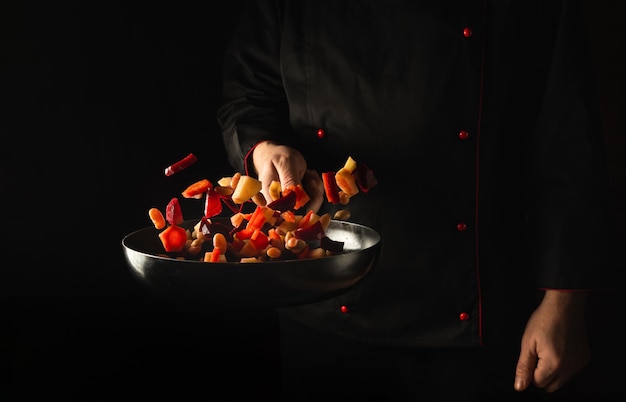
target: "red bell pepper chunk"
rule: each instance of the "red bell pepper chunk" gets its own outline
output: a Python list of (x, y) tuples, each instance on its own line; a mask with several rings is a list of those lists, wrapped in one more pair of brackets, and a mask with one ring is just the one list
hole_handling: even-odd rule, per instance
[(267, 235), (266, 235), (262, 232), (259, 231), (254, 234), (259, 234), (256, 236), (251, 236), (249, 240), (249, 241), (256, 250), (262, 250), (266, 248), (267, 247), (269, 243), (269, 239)]
[(326, 197), (329, 202), (333, 204), (340, 203), (339, 189), (336, 182), (335, 175), (335, 171), (330, 171), (322, 173), (322, 178), (324, 186)]
[(166, 221), (171, 225), (180, 225), (184, 221), (181, 206), (178, 198), (174, 197), (169, 202), (166, 207)]
[(204, 217), (209, 218), (214, 217), (222, 212), (222, 201), (220, 195), (212, 188), (207, 190), (205, 197), (205, 202)]
[(184, 228), (180, 226), (176, 225), (171, 225), (159, 233), (159, 237), (166, 252), (180, 252), (184, 249), (187, 239), (187, 234)]
[(192, 152), (182, 159), (165, 168), (165, 175), (170, 176), (183, 170), (187, 168), (193, 164), (197, 161), (197, 158)]

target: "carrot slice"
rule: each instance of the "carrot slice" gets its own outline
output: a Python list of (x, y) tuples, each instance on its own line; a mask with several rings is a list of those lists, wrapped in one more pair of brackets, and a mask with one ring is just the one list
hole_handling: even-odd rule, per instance
[(166, 252), (180, 252), (184, 249), (187, 239), (187, 234), (185, 229), (180, 226), (176, 225), (169, 225), (166, 229), (159, 233), (159, 237)]
[(279, 234), (275, 228), (271, 228), (268, 232), (268, 236), (270, 240), (281, 240), (281, 238)]
[(298, 226), (299, 228), (303, 228), (308, 226), (311, 224), (311, 220), (313, 216), (314, 212), (313, 210), (309, 210), (300, 220), (298, 223)]
[(207, 179), (202, 179), (190, 185), (181, 193), (183, 197), (188, 198), (197, 198), (197, 199), (201, 198), (203, 194), (213, 187), (211, 182)]
[(283, 212), (280, 215), (284, 220), (291, 223), (295, 223), (296, 221), (295, 213), (291, 210), (287, 210)]
[(164, 216), (161, 211), (157, 208), (154, 207), (149, 209), (148, 214), (155, 228), (160, 230), (165, 228), (166, 226), (166, 221)]
[(263, 207), (259, 206), (257, 206), (251, 216), (246, 227), (247, 228), (253, 230), (253, 231), (261, 229), (266, 221), (266, 218), (263, 212)]

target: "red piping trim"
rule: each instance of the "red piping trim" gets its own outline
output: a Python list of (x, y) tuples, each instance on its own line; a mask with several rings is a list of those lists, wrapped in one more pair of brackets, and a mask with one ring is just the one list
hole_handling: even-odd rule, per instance
[(252, 146), (249, 151), (245, 154), (243, 162), (244, 162), (244, 169), (245, 175), (250, 175), (249, 172), (249, 160), (255, 148), (261, 143), (267, 141), (265, 140), (261, 140)]
[(483, 312), (480, 274), (479, 251), (478, 228), (478, 216), (479, 210), (478, 206), (479, 196), (479, 175), (480, 171), (479, 154), (479, 150), (481, 127), (482, 114), (483, 110), (484, 80), (485, 49), (486, 41), (486, 0), (483, 0), (483, 18), (482, 41), (480, 89), (479, 105), (476, 140), (476, 158), (475, 173), (476, 177), (475, 188), (475, 220), (474, 224), (475, 236), (475, 248), (476, 272), (478, 288), (479, 318), (479, 339), (481, 346), (483, 343)]
[(617, 290), (617, 288), (590, 288), (572, 289), (554, 288), (540, 287), (542, 288), (538, 288), (538, 290), (543, 291), (551, 290), (556, 291), (567, 293), (579, 293), (584, 292), (605, 291), (610, 291)]

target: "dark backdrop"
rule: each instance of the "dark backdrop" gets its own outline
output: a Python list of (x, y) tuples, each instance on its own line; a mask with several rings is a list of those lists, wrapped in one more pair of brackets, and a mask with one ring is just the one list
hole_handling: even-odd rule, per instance
[[(150, 206), (164, 207), (168, 200), (193, 181), (205, 177), (211, 180), (234, 173), (226, 162), (214, 115), (219, 91), (221, 53), (241, 1), (217, 2), (183, 1), (5, 1), (0, 2), (1, 73), (0, 78), (0, 176), (2, 180), (0, 222), (4, 229), (0, 283), (0, 401), (47, 395), (59, 400), (105, 400), (122, 395), (209, 399), (216, 396), (273, 395), (278, 380), (276, 323), (273, 310), (232, 311), (226, 303), (209, 312), (163, 302), (138, 285), (123, 262), (121, 239), (126, 233), (151, 225), (146, 212)], [(200, 159), (193, 169), (165, 178), (164, 167), (193, 151)]]
[[(0, 275), (0, 400), (19, 400), (27, 396), (53, 395), (62, 400), (95, 400), (127, 395), (170, 396), (178, 399), (262, 395), (271, 400), (277, 389), (278, 375), (276, 320), (272, 310), (231, 310), (225, 303), (208, 312), (166, 303), (139, 287), (122, 261), (121, 238), (129, 232), (148, 225), (147, 208), (164, 205), (171, 196), (202, 174), (211, 180), (232, 173), (222, 151), (214, 115), (219, 89), (221, 52), (242, 1), (214, 2), (186, 0), (175, 2), (105, 1), (37, 1), (5, 0), (0, 3), (0, 224), (2, 229)], [(619, 264), (624, 265), (626, 185), (625, 82), (625, 35), (620, 23), (626, 19), (624, 2), (585, 1), (598, 78), (598, 92), (604, 119)], [(596, 299), (592, 308), (598, 313), (593, 324), (603, 328), (596, 336), (604, 367), (599, 376), (610, 376), (617, 358), (612, 348), (624, 334), (616, 328), (624, 301), (618, 296)], [(200, 158), (194, 169), (166, 179), (162, 169), (192, 151)]]

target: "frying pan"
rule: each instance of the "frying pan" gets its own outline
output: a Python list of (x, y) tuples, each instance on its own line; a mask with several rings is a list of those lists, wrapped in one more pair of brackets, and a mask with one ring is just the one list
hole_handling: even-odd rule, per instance
[[(344, 242), (344, 253), (317, 258), (269, 261), (254, 263), (230, 262), (206, 263), (201, 261), (177, 259), (163, 256), (163, 247), (158, 236), (159, 231), (153, 227), (144, 228), (126, 235), (121, 241), (126, 261), (134, 277), (145, 287), (160, 297), (177, 302), (190, 303), (197, 307), (213, 307), (225, 303), (231, 306), (274, 308), (310, 303), (332, 297), (347, 290), (363, 278), (372, 268), (379, 255), (381, 246), (381, 236), (371, 228), (351, 222), (332, 220), (325, 234), (332, 240)], [(198, 221), (185, 221), (181, 226), (191, 229)]]

